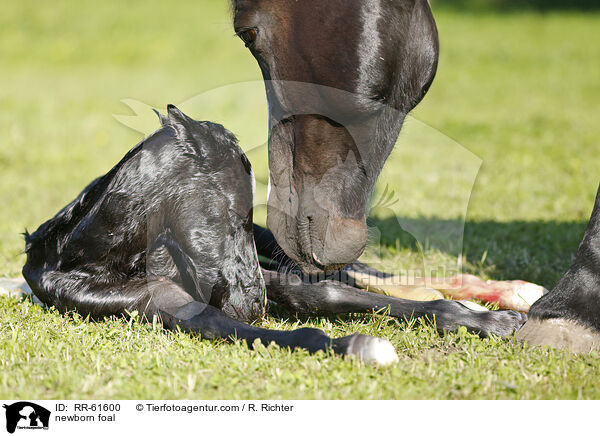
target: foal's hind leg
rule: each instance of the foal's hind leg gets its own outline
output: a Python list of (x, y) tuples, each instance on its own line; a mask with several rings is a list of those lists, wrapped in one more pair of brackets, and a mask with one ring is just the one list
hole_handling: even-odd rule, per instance
[(391, 363), (397, 359), (396, 353), (390, 343), (384, 340), (358, 334), (341, 338), (331, 339), (322, 330), (307, 328), (291, 331), (281, 331), (265, 329), (242, 323), (233, 319), (217, 308), (195, 300), (182, 288), (170, 280), (152, 282), (148, 283), (148, 293), (149, 297), (144, 307), (139, 307), (149, 320), (157, 313), (167, 328), (199, 333), (202, 337), (210, 339), (223, 338), (223, 339), (238, 338), (246, 340), (250, 345), (257, 339), (266, 346), (272, 341), (280, 346), (294, 348), (303, 348), (311, 352), (330, 349), (341, 355), (355, 356), (364, 361), (382, 364)]
[(527, 316), (517, 312), (508, 310), (479, 312), (469, 309), (460, 303), (447, 300), (423, 301), (414, 301), (366, 292), (337, 281), (325, 280), (315, 283), (304, 283), (298, 276), (281, 274), (273, 271), (263, 270), (269, 299), (300, 313), (332, 314), (358, 312), (368, 312), (374, 310), (389, 309), (389, 315), (403, 319), (426, 317), (434, 320), (438, 331), (452, 331), (461, 326), (484, 337), (492, 333), (501, 336), (509, 336), (526, 321)]

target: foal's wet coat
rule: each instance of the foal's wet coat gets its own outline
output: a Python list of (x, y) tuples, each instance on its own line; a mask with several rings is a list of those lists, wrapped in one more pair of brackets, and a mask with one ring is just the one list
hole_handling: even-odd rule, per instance
[(313, 352), (329, 349), (379, 363), (388, 363), (397, 358), (393, 347), (385, 340), (358, 335), (332, 339), (318, 329), (302, 329), (290, 332), (263, 329), (245, 324), (262, 316), (266, 306), (266, 289), (254, 244), (252, 216), (252, 172), (250, 164), (232, 134), (217, 124), (194, 121), (170, 105), (167, 117), (161, 117), (163, 127), (135, 147), (107, 174), (95, 180), (73, 201), (31, 235), (26, 234), (27, 261), (22, 273), (36, 296), (46, 305), (57, 307), (61, 312), (76, 311), (96, 319), (111, 315), (126, 315), (136, 310), (146, 320), (159, 316), (166, 327), (198, 332), (205, 338), (226, 338), (234, 336), (252, 343), (256, 338), (267, 344), (272, 341), (282, 346), (301, 347)]

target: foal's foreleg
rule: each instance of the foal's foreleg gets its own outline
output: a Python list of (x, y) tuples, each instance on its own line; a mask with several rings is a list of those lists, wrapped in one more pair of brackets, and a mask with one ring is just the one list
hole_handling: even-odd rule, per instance
[(331, 348), (336, 354), (354, 356), (365, 362), (383, 364), (388, 364), (398, 359), (392, 345), (386, 340), (357, 334), (345, 337), (333, 339), (326, 335), (322, 330), (306, 328), (290, 331), (280, 331), (261, 328), (236, 321), (215, 307), (194, 300), (178, 285), (169, 281), (151, 283), (151, 298), (145, 310), (146, 316), (151, 319), (154, 314), (158, 314), (161, 318), (165, 327), (172, 329), (179, 328), (184, 331), (199, 333), (203, 338), (214, 339), (220, 338), (227, 339), (237, 338), (246, 340), (250, 346), (257, 338), (264, 346), (272, 342), (282, 347), (297, 348), (303, 348), (313, 353), (320, 350), (325, 351)]

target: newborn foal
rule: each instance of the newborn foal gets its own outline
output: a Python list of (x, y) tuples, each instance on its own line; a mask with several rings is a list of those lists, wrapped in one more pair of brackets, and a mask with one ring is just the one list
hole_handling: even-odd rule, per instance
[(25, 234), (27, 259), (23, 274), (36, 296), (46, 304), (64, 312), (73, 310), (96, 319), (138, 311), (147, 320), (159, 315), (166, 327), (198, 332), (205, 338), (237, 336), (250, 342), (259, 339), (266, 344), (273, 341), (282, 346), (301, 347), (313, 352), (330, 348), (340, 354), (355, 355), (364, 360), (385, 363), (395, 360), (397, 356), (390, 343), (384, 340), (361, 335), (332, 339), (318, 329), (279, 331), (263, 329), (245, 324), (263, 315), (266, 304), (266, 291), (253, 240), (252, 209), (252, 172), (250, 164), (231, 133), (218, 124), (194, 121), (172, 106), (168, 106), (168, 117), (161, 117), (162, 128), (136, 146), (108, 173), (94, 181), (73, 201), (31, 235)]

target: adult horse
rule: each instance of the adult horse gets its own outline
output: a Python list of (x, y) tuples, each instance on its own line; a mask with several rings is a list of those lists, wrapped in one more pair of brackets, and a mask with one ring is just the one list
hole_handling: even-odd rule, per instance
[[(367, 238), (365, 210), (376, 180), (397, 139), (405, 117), (424, 97), (435, 76), (438, 60), (439, 46), (436, 25), (427, 0), (232, 0), (235, 30), (257, 60), (265, 80), (270, 122), (269, 149), (270, 187), (267, 224), (273, 235), (264, 229), (255, 228), (259, 252), (271, 257), (278, 252), (277, 242), (290, 259), (307, 273), (335, 270), (356, 260), (364, 249)], [(537, 302), (531, 310), (532, 319), (519, 334), (532, 343), (566, 346), (583, 351), (600, 347), (600, 191), (590, 223), (573, 265), (554, 290)], [(415, 303), (382, 301), (381, 297), (340, 293), (330, 287), (300, 293), (292, 298), (277, 292), (275, 286), (268, 286), (269, 296), (298, 310), (316, 311), (326, 306), (331, 311), (361, 310), (389, 305), (396, 316), (436, 315), (439, 328), (466, 325), (474, 330), (505, 332), (520, 326), (522, 319), (503, 312), (492, 312), (483, 320), (449, 302)]]
[[(254, 226), (258, 253), (285, 263), (297, 265), (308, 275), (326, 274), (353, 263), (362, 253), (368, 240), (365, 211), (376, 181), (398, 137), (406, 116), (424, 97), (435, 76), (439, 54), (438, 33), (427, 0), (232, 0), (235, 31), (258, 62), (264, 78), (269, 109), (269, 163), (268, 230)], [(419, 302), (366, 293), (330, 280), (282, 287), (287, 277), (276, 272), (264, 270), (269, 298), (298, 312), (319, 313), (357, 312), (388, 307), (391, 315), (403, 318), (425, 316), (435, 318), (439, 330), (452, 330), (462, 325), (485, 336), (489, 333), (509, 335), (525, 321), (525, 316), (513, 311), (475, 312), (456, 302), (444, 300)]]
[(257, 60), (265, 80), (270, 122), (269, 149), (270, 191), (268, 201), (268, 226), (287, 255), (307, 273), (334, 270), (357, 259), (365, 247), (367, 240), (365, 209), (378, 176), (397, 139), (405, 117), (424, 97), (435, 76), (438, 60), (438, 37), (435, 23), (426, 0), (306, 0), (300, 1), (236, 0), (233, 5), (235, 30)]

